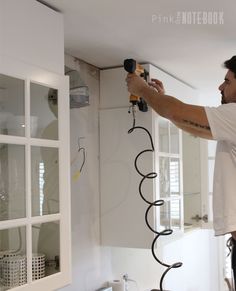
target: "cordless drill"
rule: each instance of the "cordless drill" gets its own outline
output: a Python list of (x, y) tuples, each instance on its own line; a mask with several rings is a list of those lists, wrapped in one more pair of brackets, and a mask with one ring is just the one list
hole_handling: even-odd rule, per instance
[[(144, 68), (133, 59), (125, 59), (124, 62), (124, 69), (129, 73), (134, 73), (142, 77), (147, 81), (147, 78), (149, 74)], [(136, 96), (131, 94), (130, 97), (130, 102), (131, 102), (133, 107), (138, 106), (139, 110), (143, 112), (147, 112), (148, 110), (148, 106), (146, 102), (142, 97)]]

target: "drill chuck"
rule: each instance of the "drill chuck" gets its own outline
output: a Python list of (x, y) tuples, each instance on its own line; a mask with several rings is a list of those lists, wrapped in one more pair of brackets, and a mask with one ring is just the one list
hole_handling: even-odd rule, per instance
[(129, 73), (135, 73), (136, 69), (136, 60), (132, 59), (125, 59), (124, 62), (124, 69)]

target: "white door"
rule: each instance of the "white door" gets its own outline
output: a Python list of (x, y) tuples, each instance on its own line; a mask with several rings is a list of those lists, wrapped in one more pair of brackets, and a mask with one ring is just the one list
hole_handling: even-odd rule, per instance
[(21, 290), (54, 290), (65, 285), (70, 282), (70, 183), (69, 160), (69, 113), (68, 78), (4, 57), (0, 59), (0, 290), (16, 289)]

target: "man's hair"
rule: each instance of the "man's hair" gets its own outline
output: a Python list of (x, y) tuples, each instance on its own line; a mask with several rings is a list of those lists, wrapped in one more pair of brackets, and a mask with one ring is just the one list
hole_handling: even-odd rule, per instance
[(234, 74), (235, 79), (236, 77), (236, 56), (232, 56), (234, 57), (231, 57), (231, 59), (225, 61), (224, 64), (225, 68), (226, 68), (233, 72)]

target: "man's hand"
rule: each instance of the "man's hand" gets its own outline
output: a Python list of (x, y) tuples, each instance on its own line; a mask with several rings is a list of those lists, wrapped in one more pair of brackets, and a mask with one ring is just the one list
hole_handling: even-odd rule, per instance
[(149, 85), (157, 90), (157, 92), (161, 94), (165, 94), (165, 90), (163, 84), (160, 80), (155, 79), (151, 79), (151, 82), (148, 82)]
[(165, 90), (163, 85), (161, 81), (156, 79), (152, 79), (150, 80), (152, 81), (147, 83), (144, 79), (139, 76), (135, 74), (128, 74), (126, 79), (128, 90), (131, 94), (142, 97), (144, 96), (144, 92), (147, 88), (148, 89), (154, 88), (157, 92), (161, 94), (165, 94)]
[(136, 74), (132, 73), (134, 74), (128, 73), (130, 74), (127, 74), (126, 82), (127, 82), (128, 91), (132, 94), (136, 96), (138, 96), (143, 97), (144, 93), (144, 92), (146, 89), (150, 89), (150, 87), (146, 81), (141, 77)]

